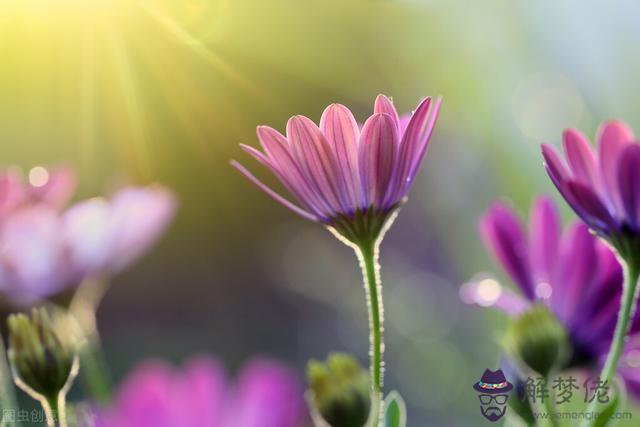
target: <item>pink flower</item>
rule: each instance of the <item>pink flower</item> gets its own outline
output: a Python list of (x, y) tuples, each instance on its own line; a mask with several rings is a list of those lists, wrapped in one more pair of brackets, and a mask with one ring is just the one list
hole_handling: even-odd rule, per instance
[(406, 196), (417, 173), (425, 153), (436, 122), (440, 103), (440, 98), (433, 104), (431, 98), (427, 98), (420, 103), (405, 128), (389, 98), (380, 94), (375, 102), (373, 115), (368, 118), (360, 130), (352, 112), (343, 105), (333, 104), (327, 107), (322, 115), (319, 126), (304, 116), (294, 116), (288, 121), (286, 137), (271, 127), (259, 126), (257, 132), (263, 151), (244, 145), (243, 149), (271, 171), (298, 202), (294, 204), (268, 187), (237, 162), (233, 161), (232, 165), (273, 198), (302, 217), (336, 227), (342, 232), (346, 226), (373, 220), (378, 223), (396, 209)]
[(621, 237), (640, 234), (640, 144), (636, 144), (634, 134), (625, 123), (618, 121), (612, 121), (602, 125), (598, 133), (598, 144), (597, 153), (592, 149), (588, 141), (577, 129), (567, 129), (563, 135), (563, 145), (567, 162), (565, 162), (553, 147), (543, 144), (542, 149), (548, 174), (564, 198), (578, 215), (595, 231), (612, 242), (618, 250), (623, 249), (620, 241)]
[(0, 181), (0, 203), (2, 210), (0, 217), (0, 292), (7, 296), (15, 303), (30, 303), (57, 293), (71, 286), (76, 286), (88, 275), (110, 276), (123, 270), (149, 249), (166, 228), (175, 213), (175, 199), (169, 191), (159, 186), (139, 187), (128, 187), (119, 191), (109, 200), (97, 198), (80, 202), (66, 209), (63, 205), (70, 196), (73, 185), (68, 172), (52, 172), (48, 174), (49, 181), (41, 181), (41, 188), (25, 184), (10, 170)]
[(39, 177), (33, 182), (25, 182), (19, 170), (12, 168), (6, 170), (0, 174), (0, 219), (14, 209), (21, 206), (42, 203), (57, 208), (63, 207), (68, 201), (74, 192), (76, 185), (75, 175), (71, 169), (62, 167), (48, 170), (41, 167), (32, 169)]
[(285, 367), (275, 362), (264, 360), (254, 360), (243, 369), (234, 383), (228, 383), (224, 370), (218, 362), (208, 357), (191, 359), (181, 371), (161, 361), (147, 361), (134, 370), (123, 383), (116, 395), (113, 407), (98, 415), (97, 427), (303, 427), (305, 419), (302, 388), (292, 373)]

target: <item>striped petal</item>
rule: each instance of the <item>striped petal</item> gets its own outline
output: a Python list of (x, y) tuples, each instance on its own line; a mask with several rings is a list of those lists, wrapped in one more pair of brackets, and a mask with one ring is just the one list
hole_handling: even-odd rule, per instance
[(239, 163), (233, 159), (230, 164), (262, 190), (275, 200), (295, 213), (307, 219), (318, 222), (319, 218), (313, 214), (302, 209), (283, 197), (256, 178), (255, 176)]
[(325, 213), (331, 216), (348, 210), (345, 199), (347, 198), (344, 189), (338, 187), (336, 176), (338, 168), (336, 160), (319, 128), (309, 119), (303, 116), (294, 116), (287, 122), (287, 137), (290, 142), (294, 156), (303, 173), (314, 186), (318, 193), (331, 210)]
[(587, 139), (578, 131), (574, 129), (567, 129), (563, 135), (563, 144), (566, 155), (573, 174), (573, 178), (579, 182), (592, 188), (594, 192), (599, 193), (599, 172), (597, 166), (597, 161), (594, 153)]
[(437, 112), (440, 101), (439, 99), (435, 108), (431, 110), (432, 98), (425, 98), (420, 104), (411, 118), (400, 144), (399, 160), (397, 169), (394, 175), (394, 191), (391, 195), (389, 203), (395, 203), (405, 196), (413, 179), (421, 158), (425, 151), (437, 116)]
[[(400, 120), (396, 109), (392, 102), (389, 98), (384, 95), (380, 94), (376, 98), (374, 106), (374, 113), (384, 113), (390, 115), (393, 119), (395, 123), (399, 126), (399, 122)], [(397, 129), (400, 131), (400, 128)]]
[(284, 136), (274, 129), (267, 126), (259, 126), (257, 129), (257, 135), (265, 152), (268, 157), (272, 167), (277, 171), (276, 175), (287, 189), (293, 194), (303, 206), (305, 210), (309, 210), (316, 215), (321, 215), (329, 210), (328, 206), (322, 199), (318, 197), (306, 178), (301, 171), (291, 153), (289, 144)]
[(598, 133), (598, 143), (600, 162), (600, 168), (604, 187), (612, 206), (618, 214), (622, 214), (624, 210), (618, 187), (618, 166), (620, 156), (623, 150), (633, 139), (633, 134), (624, 122), (613, 121), (604, 124), (600, 129)]
[(394, 168), (397, 154), (398, 136), (398, 130), (396, 124), (391, 116), (385, 113), (376, 113), (365, 122), (362, 132), (359, 148), (359, 160), (361, 177), (367, 204), (384, 209), (388, 207), (382, 204), (388, 191)]
[(357, 122), (349, 109), (342, 105), (338, 104), (332, 104), (326, 108), (322, 115), (320, 123), (320, 128), (326, 139), (337, 161), (340, 186), (346, 190), (350, 210), (365, 207), (365, 199), (359, 181), (358, 158), (358, 144), (360, 133)]

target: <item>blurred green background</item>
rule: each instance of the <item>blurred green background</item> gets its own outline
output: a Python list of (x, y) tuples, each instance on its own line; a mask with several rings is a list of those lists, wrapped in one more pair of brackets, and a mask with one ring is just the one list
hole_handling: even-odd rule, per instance
[(618, 116), (633, 124), (640, 122), (637, 98), (640, 88), (638, 5), (631, 1), (548, 1), (252, 0), (39, 0), (4, 0), (0, 5), (0, 164), (25, 167), (63, 163), (76, 167), (80, 178), (79, 198), (101, 194), (111, 181), (161, 182), (176, 190), (181, 206), (175, 222), (160, 244), (130, 271), (116, 278), (98, 314), (108, 358), (118, 379), (142, 358), (153, 355), (177, 361), (196, 352), (214, 352), (234, 370), (255, 353), (270, 355), (292, 364), (302, 376), (307, 358), (325, 356), (330, 350), (348, 350), (367, 362), (367, 323), (360, 277), (353, 255), (319, 226), (297, 218), (256, 189), (228, 165), (231, 158), (239, 159), (272, 185), (276, 182), (237, 147), (240, 142), (256, 145), (255, 125), (269, 124), (282, 131), (289, 116), (302, 113), (317, 121), (328, 103), (344, 102), (363, 122), (379, 92), (392, 96), (399, 110), (410, 111), (424, 95), (443, 95), (444, 103), (431, 148), (407, 205), (381, 248), (387, 319), (387, 389), (398, 388), (408, 401), (411, 426), (467, 426), (479, 423), (477, 398), (471, 387), (485, 368), (497, 366), (503, 315), (462, 305), (458, 297), (458, 286), (479, 271), (497, 271), (478, 239), (475, 222), (494, 197), (507, 197), (525, 212), (536, 192), (554, 193), (542, 167), (539, 142), (558, 142), (563, 128), (576, 126), (592, 137), (599, 121)]

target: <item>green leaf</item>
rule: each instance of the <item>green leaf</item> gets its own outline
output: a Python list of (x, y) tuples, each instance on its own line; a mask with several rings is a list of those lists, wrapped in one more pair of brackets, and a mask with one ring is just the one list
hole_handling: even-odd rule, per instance
[(614, 414), (618, 407), (619, 401), (619, 394), (617, 394), (606, 407), (601, 411), (599, 416), (596, 419), (592, 427), (603, 427), (609, 424), (608, 422)]
[(385, 406), (384, 427), (406, 427), (406, 406), (404, 401), (398, 392), (392, 390), (385, 399)]

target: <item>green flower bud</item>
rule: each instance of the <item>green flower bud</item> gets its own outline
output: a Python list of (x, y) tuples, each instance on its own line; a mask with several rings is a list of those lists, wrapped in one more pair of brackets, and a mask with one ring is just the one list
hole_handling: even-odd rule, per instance
[(310, 387), (310, 401), (315, 411), (332, 427), (363, 427), (368, 420), (371, 406), (369, 383), (369, 375), (358, 363), (355, 359), (346, 354), (340, 353), (329, 354), (326, 363), (314, 360), (309, 361), (307, 372), (308, 380)]
[(550, 312), (545, 305), (536, 305), (513, 322), (507, 332), (505, 340), (505, 345), (508, 351), (532, 370), (546, 377), (554, 370), (562, 368), (566, 363), (570, 354), (570, 343), (567, 331), (554, 314)]
[(31, 318), (24, 314), (13, 314), (8, 317), (9, 340), (8, 356), (16, 382), (21, 386), (20, 382), (48, 400), (56, 399), (65, 386), (72, 373), (75, 355), (74, 350), (64, 335), (56, 331), (46, 310), (42, 309), (32, 309)]

